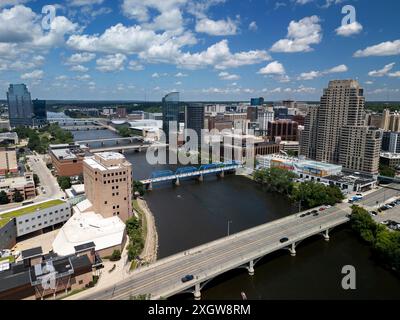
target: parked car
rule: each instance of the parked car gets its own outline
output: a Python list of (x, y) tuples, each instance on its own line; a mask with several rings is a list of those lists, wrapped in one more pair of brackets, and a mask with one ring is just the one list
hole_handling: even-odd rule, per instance
[(319, 216), (319, 213), (314, 213), (313, 216), (315, 217)]
[(286, 237), (282, 238), (281, 237), (280, 242), (283, 243), (288, 242), (290, 240)]
[(192, 275), (187, 275), (180, 280), (184, 283), (185, 283), (193, 280), (194, 278), (194, 276)]

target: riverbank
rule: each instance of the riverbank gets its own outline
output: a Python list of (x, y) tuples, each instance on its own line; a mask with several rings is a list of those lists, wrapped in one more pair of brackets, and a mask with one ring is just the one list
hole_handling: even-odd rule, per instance
[(140, 256), (143, 261), (147, 263), (152, 263), (157, 260), (158, 246), (158, 236), (154, 216), (148, 206), (145, 200), (141, 199), (136, 199), (137, 208), (135, 210), (139, 211), (142, 221), (142, 226), (145, 238), (145, 242), (144, 247)]

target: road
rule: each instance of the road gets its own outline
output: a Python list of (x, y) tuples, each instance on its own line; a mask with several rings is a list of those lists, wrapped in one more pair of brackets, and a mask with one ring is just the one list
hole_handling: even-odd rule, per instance
[(45, 200), (65, 197), (64, 192), (60, 189), (56, 179), (48, 168), (40, 155), (32, 155), (27, 157), (28, 159), (28, 164), (33, 172), (38, 175), (40, 182), (40, 187), (44, 187), (45, 193), (40, 193), (34, 200), (34, 202), (44, 201)]
[(392, 198), (400, 196), (400, 190), (395, 190), (390, 187), (394, 187), (398, 188), (400, 184), (390, 184), (364, 197), (365, 198), (361, 201), (359, 203), (367, 207), (374, 208), (376, 209), (378, 205), (379, 206), (388, 201)]
[[(28, 155), (27, 158), (27, 163), (33, 173), (37, 174), (40, 180), (40, 186), (44, 187), (46, 193), (44, 195), (40, 189), (41, 188), (37, 188), (38, 196), (32, 199), (28, 199), (35, 203), (51, 199), (59, 199), (65, 196), (64, 192), (60, 189), (56, 179), (51, 173), (44, 162), (41, 156), (37, 155)], [(23, 203), (11, 203), (0, 206), (0, 212), (21, 207)]]
[[(347, 214), (351, 212), (349, 204), (344, 203), (321, 213), (318, 217), (310, 216), (300, 219), (299, 214), (291, 216), (223, 238), (162, 260), (148, 266), (139, 268), (123, 281), (117, 283), (105, 289), (97, 290), (91, 289), (70, 297), (70, 299), (108, 300), (128, 299), (143, 294), (151, 294), (152, 298), (166, 297), (193, 287), (197, 283), (202, 283), (207, 280), (234, 268), (242, 266), (246, 262), (274, 251), (283, 249), (292, 243), (306, 238), (313, 234), (318, 234), (328, 226), (337, 225), (348, 221)], [(181, 278), (188, 274), (192, 274), (195, 278), (192, 282), (182, 283)], [(284, 243), (279, 241), (284, 237), (288, 237), (290, 242)]]

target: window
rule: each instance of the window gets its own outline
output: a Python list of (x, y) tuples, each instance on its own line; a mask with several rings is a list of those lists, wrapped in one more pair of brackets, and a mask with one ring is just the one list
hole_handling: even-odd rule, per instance
[(22, 221), (19, 221), (19, 224), (22, 224)]
[(83, 280), (79, 280), (79, 285), (82, 285), (83, 284)]
[(104, 204), (107, 205), (107, 201), (105, 201)]
[(40, 214), (39, 216), (37, 216), (38, 219), (42, 219), (41, 218)]

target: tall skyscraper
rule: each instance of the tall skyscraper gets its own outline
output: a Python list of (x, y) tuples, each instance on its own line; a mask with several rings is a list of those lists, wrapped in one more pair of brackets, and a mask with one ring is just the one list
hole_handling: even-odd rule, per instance
[(344, 126), (357, 126), (364, 125), (365, 120), (364, 109), (365, 99), (363, 95), (363, 90), (357, 81), (353, 80), (335, 80), (330, 82), (328, 87), (324, 90), (317, 116), (318, 126), (316, 156), (317, 161), (332, 163), (339, 163), (340, 143), (340, 129)]
[(126, 160), (122, 154), (113, 152), (96, 153), (91, 157), (86, 157), (83, 162), (83, 170), (86, 196), (92, 206), (90, 210), (102, 215), (105, 218), (117, 216), (124, 222), (132, 216), (132, 166), (130, 162)]
[(32, 101), (33, 107), (34, 117), (33, 122), (34, 126), (41, 126), (46, 124), (47, 120), (46, 101), (44, 100), (39, 100), (37, 99)]
[(365, 100), (362, 89), (357, 81), (353, 80), (335, 80), (330, 82), (321, 99), (321, 104), (318, 108), (310, 109), (309, 113), (306, 119), (305, 127), (302, 137), (301, 154), (318, 161), (330, 163), (337, 163), (342, 165), (344, 169), (377, 175), (379, 166), (379, 156), (382, 138), (382, 130), (365, 125), (365, 114), (364, 110)]
[(202, 129), (204, 129), (205, 117), (205, 109), (203, 104), (199, 103), (192, 103), (186, 106), (185, 115), (185, 120), (186, 128), (194, 130), (196, 132), (198, 139), (198, 145), (200, 148), (201, 144), (201, 139)]
[(314, 159), (316, 158), (316, 149), (317, 143), (316, 139), (318, 130), (318, 114), (319, 106), (313, 106), (309, 107), (307, 115), (305, 118), (304, 129), (301, 134), (300, 154), (306, 156), (307, 158)]
[(170, 129), (171, 125), (175, 126), (176, 130), (179, 130), (179, 92), (173, 92), (166, 95), (162, 100), (163, 125), (163, 130), (166, 136), (166, 142), (169, 143), (169, 137)]
[(7, 94), (7, 97), (10, 123), (11, 127), (24, 126), (32, 126), (32, 119), (34, 115), (30, 92), (28, 90), (25, 84), (10, 84)]

